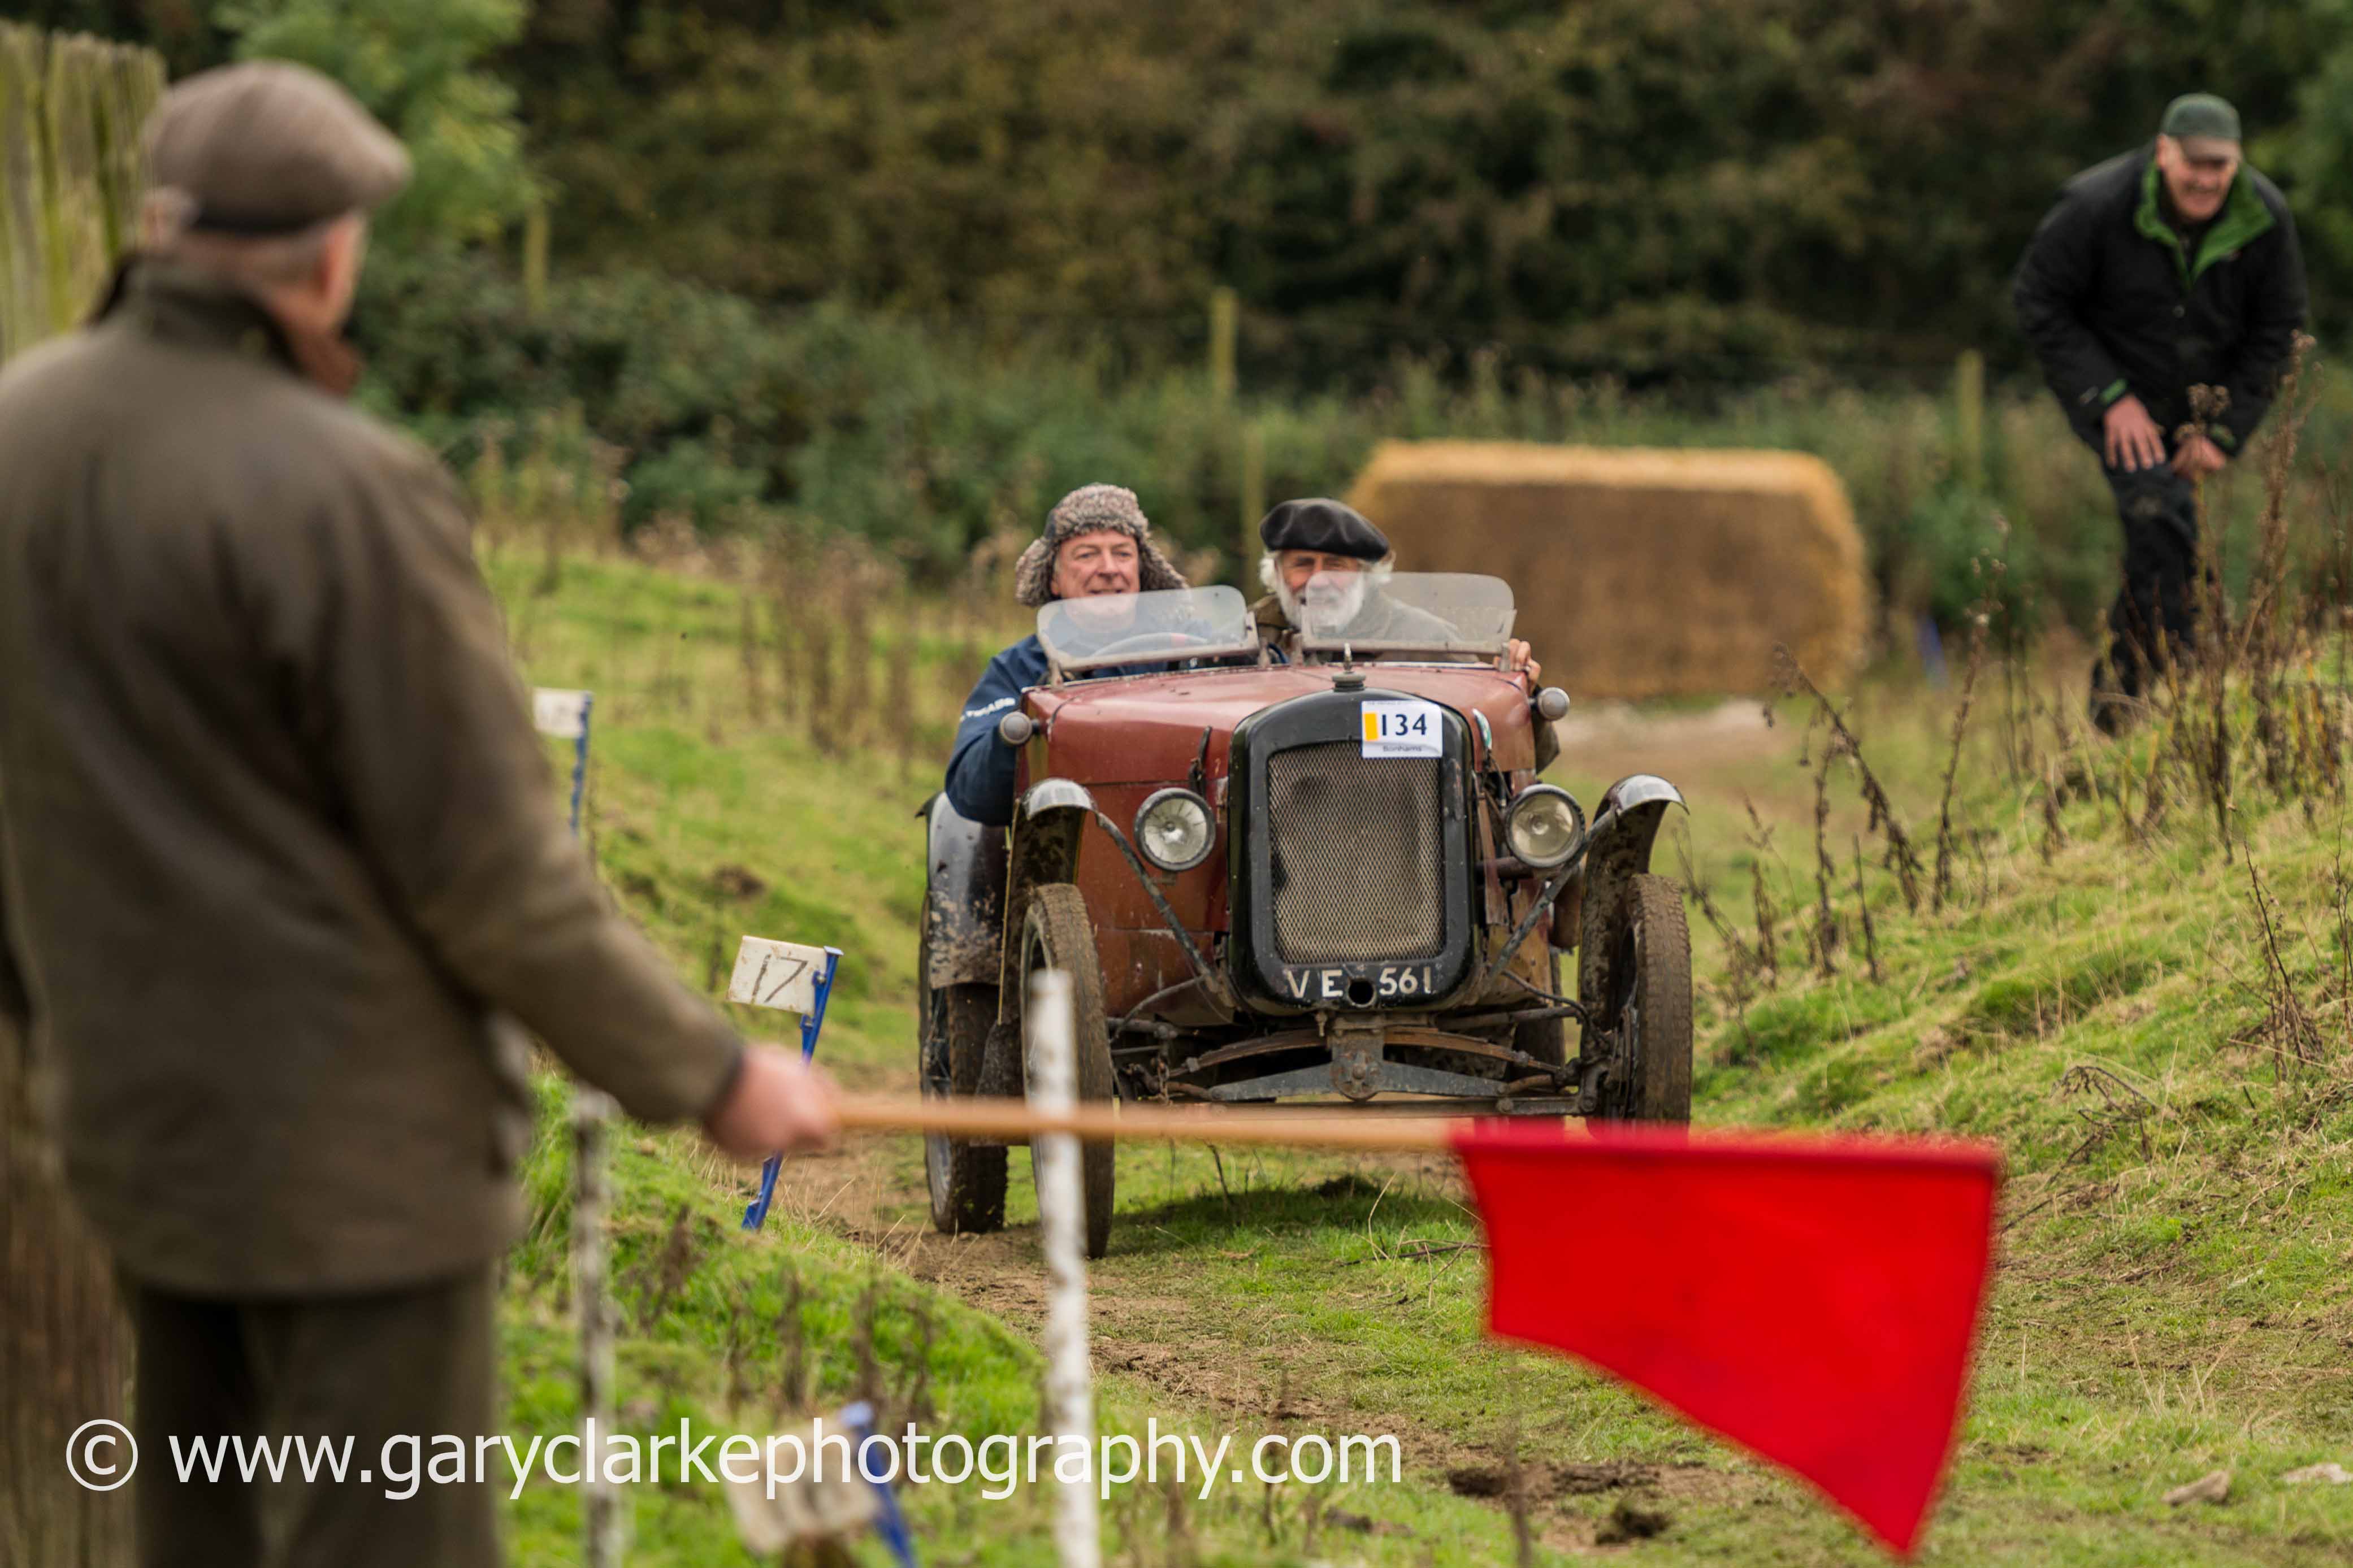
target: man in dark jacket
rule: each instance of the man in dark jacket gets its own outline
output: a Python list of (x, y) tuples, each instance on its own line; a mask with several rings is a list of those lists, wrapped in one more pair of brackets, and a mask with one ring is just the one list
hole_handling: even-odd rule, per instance
[[(428, 455), (339, 401), (354, 366), (341, 341), (370, 211), (406, 180), (402, 148), (336, 86), (300, 68), (250, 63), (192, 78), (169, 92), (149, 125), (146, 242), (93, 327), (22, 357), (0, 380), (0, 1049), (27, 1052), (72, 1192), (116, 1256), (137, 1338), (137, 1515), (142, 1563), (485, 1568), (497, 1560), (494, 1497), (483, 1485), (428, 1485), (409, 1499), (362, 1480), (387, 1441), (494, 1430), (496, 1267), (524, 1219), (513, 1171), (529, 1134), (530, 1095), (510, 1015), (641, 1119), (699, 1121), (730, 1153), (750, 1158), (830, 1135), (832, 1091), (791, 1054), (745, 1047), (610, 907), (562, 818), (454, 483)], [(294, 1436), (351, 1441), (353, 1478), (178, 1483), (170, 1443)]]
[[(1050, 511), (1041, 537), (1028, 547), (1015, 566), (1017, 602), (1033, 609), (1060, 599), (1185, 588), (1185, 580), (1150, 541), (1150, 523), (1133, 491), (1111, 484), (1090, 484), (1068, 494)], [(1001, 742), (995, 731), (1001, 718), (1018, 704), (1022, 693), (1045, 680), (1049, 659), (1034, 632), (993, 657), (966, 701), (948, 765), (944, 789), (950, 805), (958, 815), (990, 826), (1008, 826), (1012, 820), (1018, 751)], [(1103, 677), (1129, 672), (1124, 667), (1092, 672)]]
[[(2196, 632), (2197, 482), (2242, 453), (2271, 402), (2304, 319), (2306, 289), (2292, 216), (2277, 187), (2241, 160), (2241, 123), (2234, 109), (2211, 94), (2189, 94), (2168, 106), (2154, 145), (2120, 155), (2073, 177), (2029, 244), (2013, 283), (2017, 315), (2076, 435), (2100, 455), (2120, 511), (2126, 543), (2123, 584), (2110, 614), (2111, 647), (2094, 673), (2092, 717), (2109, 733), (2125, 722), (2167, 649), (2186, 647)], [(2227, 400), (2219, 414), (2194, 430), (2189, 388), (2219, 387)]]

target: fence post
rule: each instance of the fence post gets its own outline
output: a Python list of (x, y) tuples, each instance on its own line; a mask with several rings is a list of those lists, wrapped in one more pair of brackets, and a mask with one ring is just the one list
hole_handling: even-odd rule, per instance
[(68, 330), (84, 320), (117, 258), (132, 244), (143, 174), (139, 132), (164, 87), (164, 63), (153, 51), (80, 37), (55, 38), (24, 25), (0, 23), (0, 361), (10, 357), (53, 332)]
[(1210, 303), (1210, 388), (1214, 400), (1221, 406), (1231, 401), (1237, 387), (1237, 345), (1239, 324), (1239, 302), (1235, 289), (1222, 286), (1213, 289)]
[[(76, 1484), (66, 1466), (68, 1439), (89, 1422), (123, 1421), (132, 1349), (108, 1251), (69, 1200), (55, 1145), (38, 1114), (40, 1073), (30, 1041), (0, 1038), (0, 1562), (117, 1568), (132, 1558), (132, 1489), (93, 1490)], [(162, 90), (163, 65), (153, 52), (79, 39), (55, 41), (31, 26), (0, 22), (0, 361), (14, 355), (85, 310), (111, 263), (131, 237), (125, 215), (137, 195), (136, 124)], [(112, 126), (132, 123), (129, 153), (121, 152)], [(120, 1445), (89, 1453), (119, 1464)]]
[(48, 205), (47, 163), (41, 154), (40, 106), (44, 36), (29, 27), (0, 22), (0, 360), (15, 355), (45, 335), (45, 268), (41, 247), (42, 216)]
[(550, 216), (544, 196), (533, 196), (525, 211), (522, 266), (522, 282), (529, 312), (535, 318), (544, 314), (549, 278)]
[(1970, 489), (1981, 489), (1985, 482), (1984, 453), (1985, 363), (1982, 354), (1973, 348), (1958, 354), (1955, 372), (1956, 465), (1960, 478)]
[(1240, 531), (1235, 581), (1248, 596), (1251, 592), (1250, 563), (1261, 547), (1256, 526), (1267, 510), (1263, 429), (1255, 419), (1245, 419), (1241, 436), (1241, 472), (1240, 489)]

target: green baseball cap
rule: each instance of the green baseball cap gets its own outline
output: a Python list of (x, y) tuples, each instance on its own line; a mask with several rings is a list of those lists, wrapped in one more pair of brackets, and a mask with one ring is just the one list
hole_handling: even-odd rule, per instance
[(2171, 101), (2164, 112), (2159, 128), (2160, 133), (2178, 139), (2199, 138), (2239, 142), (2242, 140), (2240, 116), (2232, 104), (2215, 94), (2199, 92), (2183, 95)]

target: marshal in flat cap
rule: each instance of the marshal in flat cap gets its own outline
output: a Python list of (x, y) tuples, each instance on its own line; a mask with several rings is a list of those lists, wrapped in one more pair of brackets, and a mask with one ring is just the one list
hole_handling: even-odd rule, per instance
[(1284, 501), (1271, 510), (1259, 524), (1261, 541), (1268, 551), (1302, 550), (1372, 561), (1386, 559), (1393, 547), (1378, 529), (1358, 512), (1339, 501), (1322, 497)]
[(279, 61), (253, 61), (194, 75), (164, 94), (144, 131), (151, 185), (180, 192), (189, 201), (188, 228), (253, 237), (292, 234), (349, 213), (372, 211), (404, 187), (410, 176), (410, 160), (400, 143), (341, 86), (308, 68)]

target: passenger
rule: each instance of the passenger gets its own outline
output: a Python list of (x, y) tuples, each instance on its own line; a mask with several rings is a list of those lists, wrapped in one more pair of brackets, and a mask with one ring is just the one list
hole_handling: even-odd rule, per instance
[[(1021, 605), (1035, 608), (1055, 600), (1186, 588), (1185, 579), (1150, 541), (1151, 526), (1133, 491), (1108, 484), (1092, 484), (1067, 494), (1050, 512), (1042, 536), (1027, 548), (1015, 567), (1016, 596)], [(1043, 683), (1048, 668), (1047, 655), (1034, 632), (993, 657), (965, 705), (946, 775), (947, 801), (961, 816), (990, 826), (1009, 826), (1013, 813), (1017, 752), (996, 739), (996, 726), (1027, 689)]]
[[(1453, 640), (1457, 630), (1430, 612), (1397, 601), (1382, 591), (1395, 567), (1394, 550), (1384, 534), (1353, 508), (1325, 498), (1282, 502), (1264, 517), (1259, 530), (1267, 552), (1259, 565), (1262, 583), (1271, 592), (1251, 607), (1261, 636), (1292, 659), (1298, 657), (1298, 632), (1304, 626), (1321, 639), (1358, 637), (1369, 644), (1428, 638), (1434, 646)], [(1526, 670), (1532, 682), (1541, 675), (1527, 641), (1514, 638), (1506, 643), (1506, 668)]]
[[(1262, 519), (1259, 531), (1267, 552), (1260, 563), (1261, 580), (1271, 592), (1251, 606), (1261, 637), (1288, 660), (1299, 659), (1299, 632), (1304, 626), (1321, 640), (1359, 638), (1368, 644), (1429, 638), (1435, 646), (1452, 641), (1457, 629), (1426, 610), (1399, 602), (1382, 591), (1396, 565), (1393, 546), (1377, 527), (1352, 508), (1330, 499), (1314, 498), (1281, 502)], [(1525, 671), (1533, 688), (1542, 669), (1525, 639), (1511, 638), (1505, 645), (1505, 668)], [(1557, 740), (1549, 722), (1536, 727), (1536, 766), (1546, 767), (1557, 752)]]

